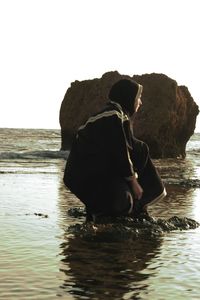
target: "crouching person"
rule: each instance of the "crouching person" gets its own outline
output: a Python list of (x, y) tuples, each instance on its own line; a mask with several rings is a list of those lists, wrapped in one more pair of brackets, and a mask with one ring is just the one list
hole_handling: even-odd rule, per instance
[(166, 194), (165, 188), (157, 171), (149, 155), (149, 151), (147, 145), (143, 142), (136, 139), (133, 134), (131, 128), (130, 119), (133, 114), (137, 112), (142, 103), (141, 99), (142, 89), (141, 85), (132, 80), (122, 79), (115, 83), (112, 87), (109, 94), (109, 99), (104, 109), (89, 118), (86, 123), (79, 128), (76, 136), (73, 141), (70, 153), (66, 164), (64, 176), (64, 183), (80, 200), (85, 205), (88, 217), (88, 219), (94, 220), (96, 216), (130, 216), (137, 217), (144, 213), (148, 205), (163, 198)]

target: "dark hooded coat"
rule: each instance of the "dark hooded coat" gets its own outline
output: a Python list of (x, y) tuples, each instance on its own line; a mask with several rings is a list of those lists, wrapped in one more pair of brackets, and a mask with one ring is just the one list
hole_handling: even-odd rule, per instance
[[(111, 215), (117, 215), (126, 214), (130, 209), (130, 200), (127, 200), (132, 192), (127, 180), (137, 172), (141, 184), (143, 184), (141, 175), (144, 171), (145, 167), (148, 162), (152, 163), (150, 159), (147, 145), (142, 142), (135, 139), (131, 130), (130, 117), (134, 112), (134, 102), (141, 94), (142, 87), (137, 83), (127, 80), (121, 80), (111, 87), (109, 95), (110, 99), (104, 109), (89, 118), (86, 123), (79, 128), (73, 143), (67, 162), (64, 175), (64, 183), (86, 206), (87, 210), (93, 213), (99, 213)], [(162, 184), (158, 176), (159, 188), (156, 195), (157, 197), (163, 190)], [(157, 173), (153, 165), (154, 172), (157, 178)]]

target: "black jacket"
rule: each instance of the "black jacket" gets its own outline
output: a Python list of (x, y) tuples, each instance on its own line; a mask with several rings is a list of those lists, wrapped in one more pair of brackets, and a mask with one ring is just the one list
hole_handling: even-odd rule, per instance
[(87, 122), (79, 128), (76, 137), (73, 142), (69, 157), (68, 158), (65, 170), (64, 182), (70, 189), (72, 185), (76, 187), (81, 180), (85, 184), (89, 183), (90, 179), (98, 178), (96, 179), (108, 178), (115, 175), (127, 178), (132, 176), (134, 171), (131, 158), (132, 148), (132, 136), (130, 128), (130, 122), (129, 118), (120, 105), (120, 104), (110, 101), (103, 110), (89, 118)]

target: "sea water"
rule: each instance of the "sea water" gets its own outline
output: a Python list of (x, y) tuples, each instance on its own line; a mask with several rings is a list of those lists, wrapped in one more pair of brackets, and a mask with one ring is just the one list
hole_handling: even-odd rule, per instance
[[(118, 241), (85, 239), (80, 235), (75, 235), (69, 230), (70, 226), (84, 223), (84, 216), (75, 217), (67, 212), (72, 208), (77, 208), (81, 206), (80, 201), (66, 189), (62, 181), (65, 164), (68, 155), (68, 151), (60, 151), (60, 130), (16, 129), (0, 129), (0, 299), (5, 300), (76, 299), (200, 299), (199, 287), (200, 265), (200, 229), (167, 232), (161, 235), (141, 237)], [(150, 212), (152, 216), (165, 219), (175, 215), (181, 217), (190, 217), (200, 222), (200, 183), (199, 179), (200, 171), (200, 134), (194, 134), (187, 145), (187, 156), (185, 160), (177, 159), (167, 159), (154, 161), (166, 185), (168, 195), (162, 202), (151, 207)]]

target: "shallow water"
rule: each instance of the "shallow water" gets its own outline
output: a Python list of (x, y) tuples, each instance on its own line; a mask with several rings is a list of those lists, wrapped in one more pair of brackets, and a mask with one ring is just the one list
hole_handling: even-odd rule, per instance
[[(30, 173), (24, 173), (24, 166), (19, 167), (17, 174), (3, 174), (0, 178), (1, 201), (0, 206), (0, 251), (1, 255), (0, 266), (1, 273), (0, 292), (0, 299), (54, 299), (58, 298), (67, 299), (171, 299), (175, 297), (179, 299), (198, 299), (200, 295), (198, 288), (198, 277), (200, 273), (200, 248), (199, 229), (187, 231), (170, 232), (160, 236), (140, 238), (118, 242), (109, 242), (108, 240), (100, 242), (90, 241), (73, 235), (67, 230), (70, 225), (84, 222), (83, 216), (77, 219), (67, 214), (68, 208), (80, 206), (79, 201), (62, 186), (62, 174), (64, 161), (55, 161), (41, 170), (41, 162), (30, 165)], [(151, 208), (151, 215), (167, 218), (174, 215), (191, 217), (200, 222), (199, 189), (167, 185), (168, 196), (161, 204)]]
[[(84, 216), (76, 218), (66, 212), (72, 207), (79, 207), (81, 203), (63, 186), (62, 179), (65, 162), (63, 159), (48, 159), (40, 156), (36, 158), (0, 160), (0, 267), (0, 299), (16, 300), (69, 299), (192, 299), (200, 299), (199, 285), (200, 267), (200, 228), (188, 230), (168, 232), (155, 236), (136, 237), (115, 242), (107, 240), (85, 239), (80, 235), (74, 235), (69, 229), (71, 225), (84, 223)], [(185, 161), (169, 160), (156, 162), (166, 183), (168, 195), (162, 202), (150, 208), (150, 215), (167, 219), (175, 215), (182, 217), (190, 217), (200, 222), (200, 193), (198, 177), (198, 158), (195, 165), (193, 160), (189, 159)]]

